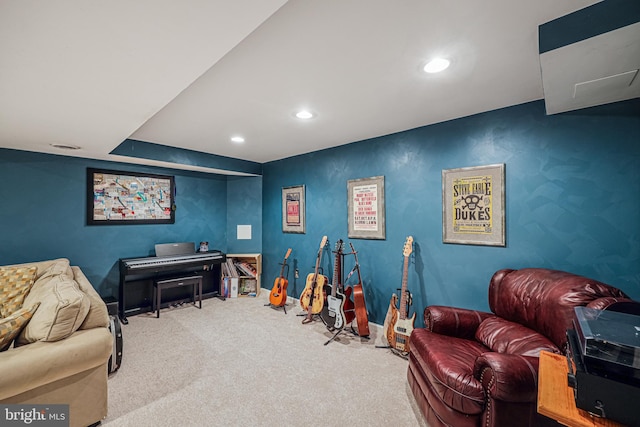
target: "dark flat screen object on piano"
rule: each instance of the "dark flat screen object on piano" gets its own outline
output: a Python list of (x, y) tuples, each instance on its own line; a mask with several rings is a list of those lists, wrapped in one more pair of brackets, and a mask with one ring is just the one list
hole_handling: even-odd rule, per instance
[(155, 244), (155, 252), (157, 257), (164, 256), (183, 255), (195, 253), (195, 244), (192, 242), (178, 242), (180, 243), (175, 243)]

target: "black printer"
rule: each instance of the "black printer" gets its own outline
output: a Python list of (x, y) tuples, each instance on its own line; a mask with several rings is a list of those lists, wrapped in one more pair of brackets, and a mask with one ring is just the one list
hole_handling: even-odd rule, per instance
[(574, 311), (573, 329), (567, 330), (567, 357), (569, 369), (568, 383), (574, 390), (576, 406), (597, 416), (607, 418), (629, 426), (640, 427), (640, 316), (612, 311), (591, 309), (586, 307), (576, 307)]

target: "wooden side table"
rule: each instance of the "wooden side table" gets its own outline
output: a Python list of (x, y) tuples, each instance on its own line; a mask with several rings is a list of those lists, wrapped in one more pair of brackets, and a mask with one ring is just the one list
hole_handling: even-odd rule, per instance
[(594, 416), (588, 412), (576, 407), (573, 389), (568, 386), (567, 379), (568, 369), (567, 360), (565, 356), (544, 351), (541, 351), (539, 363), (538, 386), (538, 396), (537, 411), (541, 414), (553, 419), (564, 425), (572, 427), (592, 427), (596, 426), (613, 427), (623, 427), (623, 425), (611, 420)]

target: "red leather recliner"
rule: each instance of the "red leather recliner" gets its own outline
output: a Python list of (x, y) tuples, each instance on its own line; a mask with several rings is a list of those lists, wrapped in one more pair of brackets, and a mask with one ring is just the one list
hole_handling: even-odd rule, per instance
[(514, 427), (556, 425), (553, 421), (536, 413), (538, 360), (540, 350), (564, 353), (566, 345), (566, 330), (571, 327), (575, 306), (586, 306), (599, 309), (632, 302), (622, 291), (606, 284), (570, 273), (552, 270), (531, 268), (518, 270), (504, 269), (494, 273), (489, 286), (489, 306), (492, 313), (442, 306), (429, 306), (424, 311), (425, 328), (415, 328), (410, 338), (408, 381), (413, 394), (430, 427), (450, 426), (455, 427)]

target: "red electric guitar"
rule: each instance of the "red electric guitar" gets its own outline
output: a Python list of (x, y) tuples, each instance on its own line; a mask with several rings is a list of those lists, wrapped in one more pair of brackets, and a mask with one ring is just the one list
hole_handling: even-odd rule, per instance
[(269, 297), (270, 304), (274, 306), (280, 307), (285, 305), (287, 300), (287, 292), (288, 280), (284, 276), (284, 270), (289, 256), (292, 250), (293, 249), (289, 248), (284, 258), (281, 271), (279, 277), (275, 279), (274, 284)]

